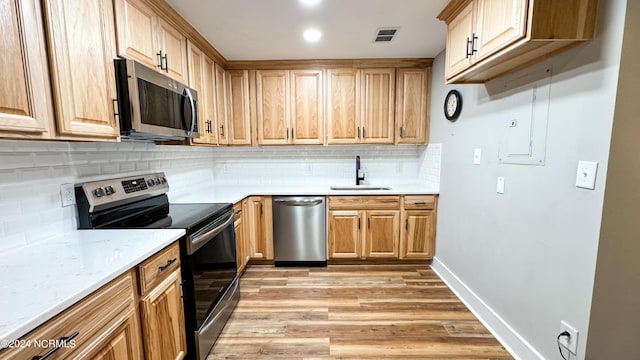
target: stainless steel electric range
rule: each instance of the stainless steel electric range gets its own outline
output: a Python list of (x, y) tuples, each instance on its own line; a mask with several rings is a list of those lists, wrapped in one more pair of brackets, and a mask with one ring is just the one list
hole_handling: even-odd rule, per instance
[(169, 203), (167, 195), (169, 185), (163, 172), (150, 174), (88, 182), (76, 185), (75, 189), (78, 212), (79, 229), (113, 229), (122, 228), (137, 229), (186, 229), (186, 236), (180, 240), (181, 266), (187, 340), (187, 357), (193, 359), (205, 359), (239, 300), (239, 294), (232, 203), (195, 203), (183, 204)]

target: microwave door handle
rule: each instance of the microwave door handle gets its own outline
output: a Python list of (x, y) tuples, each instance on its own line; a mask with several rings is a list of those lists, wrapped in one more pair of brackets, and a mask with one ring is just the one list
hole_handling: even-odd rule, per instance
[(189, 89), (185, 87), (184, 91), (189, 100), (190, 105), (191, 109), (191, 127), (189, 131), (188, 132), (188, 136), (192, 135), (194, 130), (196, 119), (196, 109), (194, 100), (192, 95)]

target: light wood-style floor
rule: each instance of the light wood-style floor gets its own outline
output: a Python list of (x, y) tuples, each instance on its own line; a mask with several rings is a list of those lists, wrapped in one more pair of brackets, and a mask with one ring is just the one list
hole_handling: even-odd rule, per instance
[(371, 266), (349, 265), (333, 266), (325, 268), (276, 268), (269, 266), (250, 266), (241, 279), (241, 300), (207, 359), (431, 359), (513, 359), (429, 267), (421, 265), (400, 266), (380, 265)]

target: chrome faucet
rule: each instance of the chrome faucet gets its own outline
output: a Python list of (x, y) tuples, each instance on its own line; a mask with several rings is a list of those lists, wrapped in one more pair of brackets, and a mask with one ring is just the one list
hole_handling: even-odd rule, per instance
[(356, 156), (356, 185), (361, 185), (361, 181), (362, 183), (365, 179), (365, 175), (363, 171), (361, 170), (360, 165), (360, 156)]

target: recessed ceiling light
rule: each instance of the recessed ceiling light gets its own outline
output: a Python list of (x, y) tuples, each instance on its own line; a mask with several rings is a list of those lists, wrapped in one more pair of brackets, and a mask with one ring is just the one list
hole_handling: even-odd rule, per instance
[(308, 7), (313, 7), (318, 5), (321, 1), (322, 0), (299, 0), (300, 4), (301, 4)]
[(322, 34), (319, 30), (311, 28), (304, 31), (303, 36), (305, 40), (306, 41), (310, 43), (314, 43), (319, 41), (321, 39), (322, 35)]

